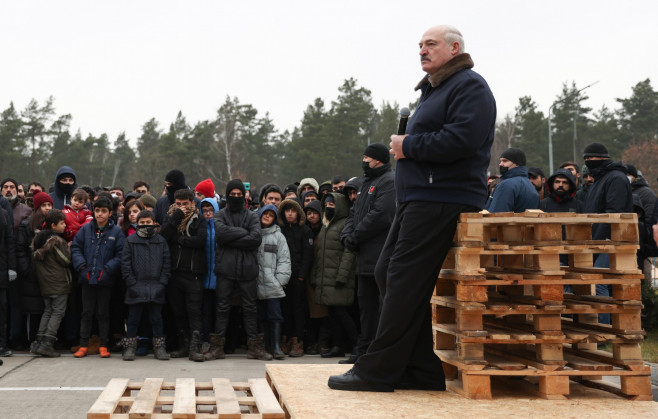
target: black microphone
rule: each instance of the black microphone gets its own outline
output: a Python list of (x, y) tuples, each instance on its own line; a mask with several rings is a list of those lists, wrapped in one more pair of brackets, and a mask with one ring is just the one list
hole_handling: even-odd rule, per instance
[(400, 114), (400, 118), (397, 135), (404, 135), (406, 130), (407, 123), (410, 115), (410, 111), (408, 107), (403, 107), (402, 109), (401, 107), (399, 114)]

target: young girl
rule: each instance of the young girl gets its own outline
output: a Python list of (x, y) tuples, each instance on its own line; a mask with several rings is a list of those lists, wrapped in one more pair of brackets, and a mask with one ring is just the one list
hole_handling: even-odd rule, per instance
[(128, 237), (136, 232), (137, 222), (137, 217), (140, 212), (146, 208), (137, 199), (128, 203), (125, 207), (123, 212), (123, 216), (121, 220), (121, 228), (125, 236)]
[[(280, 227), (276, 224), (277, 212), (276, 206), (269, 204), (259, 210), (262, 230), (262, 240), (258, 252), (259, 277), (257, 287), (259, 324), (267, 323), (267, 329), (272, 345), (271, 349), (274, 359), (284, 359), (285, 355), (280, 348), (281, 334), (281, 327), (283, 320), (281, 301), (286, 295), (283, 288), (290, 280), (291, 272), (291, 264), (290, 255), (286, 239), (281, 232)], [(268, 345), (266, 341), (266, 350)]]

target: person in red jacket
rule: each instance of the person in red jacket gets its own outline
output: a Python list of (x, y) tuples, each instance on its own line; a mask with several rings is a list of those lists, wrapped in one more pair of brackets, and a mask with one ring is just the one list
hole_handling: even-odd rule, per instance
[(63, 212), (65, 216), (66, 228), (64, 234), (65, 239), (69, 242), (71, 242), (76, 234), (84, 224), (90, 222), (93, 218), (93, 214), (86, 205), (89, 198), (88, 193), (84, 190), (79, 188), (74, 190), (71, 196), (71, 204), (64, 204)]

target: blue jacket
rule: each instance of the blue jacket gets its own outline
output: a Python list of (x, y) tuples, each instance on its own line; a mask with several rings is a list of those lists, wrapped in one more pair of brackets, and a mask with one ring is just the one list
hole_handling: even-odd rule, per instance
[[(207, 221), (206, 253), (207, 267), (207, 272), (203, 284), (204, 289), (216, 289), (216, 275), (214, 271), (216, 249), (215, 234), (214, 218)], [(204, 202), (210, 203), (213, 207), (215, 214), (219, 211), (219, 208), (216, 199), (212, 198), (204, 198), (199, 206), (201, 208)]]
[(93, 221), (84, 225), (75, 236), (71, 244), (72, 262), (73, 267), (79, 274), (79, 282), (92, 285), (113, 286), (116, 279), (120, 278), (121, 268), (121, 255), (125, 240), (125, 236), (119, 227), (110, 219), (102, 232), (97, 233), (97, 224), (95, 218)]
[(474, 65), (468, 54), (460, 54), (448, 62), (435, 74), (423, 80), (417, 87), (422, 93), (418, 106), (408, 123), (402, 149), (406, 158), (397, 161), (395, 180), (397, 202), (422, 201), (463, 204), (481, 208), (485, 205), (487, 197), (486, 174), (490, 159), (490, 151), (494, 138), (496, 115), (495, 99), (486, 82), (481, 76), (470, 69)]
[(520, 166), (511, 169), (501, 176), (501, 181), (495, 188), (493, 194), (486, 207), (487, 210), (492, 213), (501, 212), (522, 212), (528, 209), (539, 209), (539, 194), (528, 178), (528, 173), (525, 166)]

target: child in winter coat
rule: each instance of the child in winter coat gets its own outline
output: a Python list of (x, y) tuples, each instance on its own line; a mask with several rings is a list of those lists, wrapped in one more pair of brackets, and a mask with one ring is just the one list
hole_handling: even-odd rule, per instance
[(310, 279), (314, 253), (313, 240), (313, 234), (309, 226), (305, 224), (306, 218), (301, 206), (296, 199), (286, 199), (279, 204), (279, 223), (282, 233), (286, 239), (290, 253), (291, 261), (291, 278), (286, 290), (286, 296), (282, 303), (284, 316), (284, 335), (289, 338), (289, 342), (284, 342), (284, 351), (292, 357), (299, 357), (304, 355), (302, 338), (305, 330), (306, 310), (306, 280)]
[[(216, 244), (216, 240), (214, 221), (215, 214), (220, 210), (216, 199), (212, 197), (202, 199), (200, 206), (202, 215), (206, 222), (206, 244), (205, 249), (206, 255), (207, 271), (203, 280), (202, 311), (202, 333), (204, 341), (210, 341), (211, 346), (216, 347), (219, 345), (219, 336), (213, 332), (214, 328), (216, 297), (216, 286), (217, 278), (214, 270), (215, 266)], [(204, 355), (205, 360), (211, 360), (215, 359), (212, 351), (207, 351)]]
[(69, 242), (71, 242), (76, 234), (84, 224), (91, 222), (93, 218), (93, 214), (86, 206), (89, 196), (87, 192), (83, 189), (78, 188), (74, 190), (71, 196), (71, 204), (65, 204), (62, 211), (66, 218), (66, 229), (64, 233), (65, 239)]
[(80, 329), (80, 348), (74, 355), (77, 359), (86, 356), (88, 352), (89, 339), (91, 334), (92, 322), (94, 315), (98, 321), (100, 342), (99, 353), (102, 358), (111, 357), (108, 349), (110, 321), (110, 301), (115, 279), (120, 278), (121, 252), (125, 241), (125, 237), (121, 230), (112, 220), (113, 204), (108, 198), (102, 196), (97, 198), (94, 204), (94, 220), (84, 225), (75, 236), (71, 246), (72, 258), (74, 269), (78, 272), (82, 298), (82, 315)]
[(162, 316), (162, 308), (165, 302), (165, 288), (170, 276), (170, 253), (168, 245), (165, 239), (157, 233), (154, 214), (148, 210), (142, 210), (137, 216), (137, 232), (126, 239), (126, 244), (123, 250), (121, 263), (122, 273), (126, 286), (125, 303), (128, 307), (127, 330), (122, 357), (125, 362), (134, 360), (138, 340), (137, 333), (143, 311), (147, 309), (153, 332), (154, 358), (161, 360), (167, 360), (171, 357), (166, 353), (164, 330)]
[(66, 311), (68, 294), (71, 290), (72, 275), (70, 270), (71, 262), (71, 251), (63, 235), (66, 229), (65, 215), (59, 209), (51, 209), (45, 217), (45, 229), (39, 232), (34, 239), (33, 265), (43, 298), (45, 307), (40, 323), (33, 352), (48, 357), (60, 357), (59, 353), (55, 352), (54, 345), (60, 324)]
[(285, 238), (276, 222), (277, 218), (277, 210), (274, 205), (269, 204), (259, 210), (262, 232), (262, 241), (258, 250), (258, 258), (259, 272), (257, 285), (258, 307), (258, 317), (261, 324), (265, 323), (266, 336), (269, 335), (270, 339), (266, 339), (266, 350), (270, 350), (267, 340), (271, 340), (271, 349), (274, 359), (284, 359), (285, 355), (280, 349), (282, 318), (281, 301), (285, 296), (284, 287), (290, 279), (291, 271), (291, 263), (289, 249)]

